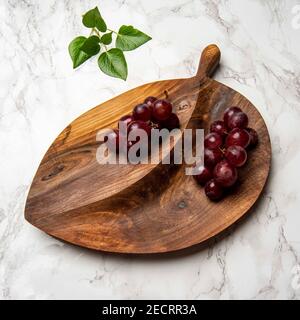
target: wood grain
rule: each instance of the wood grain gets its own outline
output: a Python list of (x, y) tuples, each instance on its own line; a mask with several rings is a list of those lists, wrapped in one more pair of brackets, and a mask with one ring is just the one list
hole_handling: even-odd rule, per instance
[[(220, 62), (220, 51), (216, 45), (210, 45), (203, 51), (196, 76), (191, 78), (160, 81), (143, 85), (114, 98), (90, 110), (72, 122), (55, 140), (45, 155), (33, 180), (26, 204), (25, 217), (30, 223), (49, 234), (74, 244), (98, 250), (127, 253), (154, 253), (178, 250), (204, 241), (222, 231), (244, 215), (253, 205), (263, 190), (270, 169), (271, 149), (268, 132), (263, 119), (255, 107), (242, 95), (230, 88), (209, 78)], [(210, 122), (221, 117), (225, 107), (236, 105), (248, 114), (250, 121), (249, 125), (258, 131), (260, 142), (256, 149), (250, 152), (248, 163), (240, 172), (240, 184), (223, 201), (216, 203), (210, 202), (191, 176), (185, 176), (185, 165), (142, 164), (134, 165), (100, 165), (96, 160), (96, 151), (99, 144), (96, 140), (96, 134), (100, 129), (117, 126), (117, 122), (120, 117), (131, 112), (134, 106), (149, 96), (165, 97), (166, 93), (174, 106), (181, 122), (181, 128), (207, 128)]]

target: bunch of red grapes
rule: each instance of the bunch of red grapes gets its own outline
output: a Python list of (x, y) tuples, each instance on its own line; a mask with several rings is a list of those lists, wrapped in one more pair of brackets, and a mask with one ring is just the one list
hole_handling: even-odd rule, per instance
[(239, 107), (229, 107), (224, 111), (223, 121), (219, 120), (213, 122), (210, 127), (210, 132), (205, 136), (204, 143), (204, 165), (196, 165), (195, 169), (197, 174), (193, 176), (199, 184), (205, 187), (205, 194), (211, 200), (216, 201), (222, 198), (225, 190), (233, 186), (238, 181), (238, 173), (237, 168), (241, 167), (247, 162), (247, 149), (254, 147), (258, 142), (258, 137), (257, 132), (253, 129), (248, 127), (248, 117)]
[[(110, 149), (114, 150), (119, 151), (120, 131), (120, 122), (124, 123), (127, 128), (127, 135), (131, 132), (135, 130), (140, 129), (144, 130), (149, 138), (151, 134), (151, 130), (155, 128), (160, 129), (165, 128), (171, 130), (177, 128), (179, 128), (180, 124), (178, 116), (173, 112), (173, 108), (172, 104), (168, 101), (163, 99), (158, 99), (152, 96), (148, 96), (144, 101), (144, 102), (135, 106), (132, 113), (121, 117), (119, 121), (118, 128), (109, 133), (106, 141)], [(125, 142), (126, 140), (127, 144), (127, 150), (129, 150), (131, 146), (139, 140), (133, 141), (129, 141), (126, 136)]]

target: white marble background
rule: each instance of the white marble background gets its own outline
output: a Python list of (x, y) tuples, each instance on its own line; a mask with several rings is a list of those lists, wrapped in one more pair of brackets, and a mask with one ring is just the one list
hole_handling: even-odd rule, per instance
[[(300, 265), (300, 197), (299, 193), (300, 133), (300, 29), (292, 27), (292, 8), (300, 1), (264, 0), (209, 1), (201, 0), (104, 0), (100, 1), (16, 0), (1, 0), (0, 6), (0, 299), (103, 299), (110, 298), (251, 299), (296, 299), (300, 297), (300, 289), (293, 271)], [(192, 76), (196, 69), (201, 49), (210, 43), (218, 43), (222, 52), (222, 65), (215, 78), (246, 95), (258, 108), (264, 117), (269, 128), (273, 147), (273, 162), (270, 180), (262, 199), (246, 220), (231, 230), (230, 234), (214, 245), (196, 252), (164, 257), (140, 257), (111, 255), (94, 252), (65, 244), (46, 235), (24, 221), (23, 211), (27, 193), (34, 174), (44, 153), (57, 134), (72, 120), (88, 109), (128, 89), (153, 80)], [(95, 59), (76, 71), (72, 70), (67, 48), (69, 41), (80, 33), (88, 33), (81, 25), (81, 14), (98, 4), (112, 29), (122, 24), (132, 24), (150, 34), (154, 40), (134, 52), (128, 53), (129, 75), (127, 82), (107, 77), (98, 71)]]

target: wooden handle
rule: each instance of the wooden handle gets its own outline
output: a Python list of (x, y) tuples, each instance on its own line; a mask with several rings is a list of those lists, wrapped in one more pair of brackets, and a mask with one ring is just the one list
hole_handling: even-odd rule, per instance
[(213, 73), (219, 64), (220, 60), (221, 54), (220, 50), (217, 45), (213, 44), (206, 46), (201, 55), (200, 61), (196, 77), (201, 77), (206, 76), (210, 77)]

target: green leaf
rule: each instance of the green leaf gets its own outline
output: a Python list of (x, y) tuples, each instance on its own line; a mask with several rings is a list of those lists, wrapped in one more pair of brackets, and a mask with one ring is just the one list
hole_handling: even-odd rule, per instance
[(96, 8), (90, 10), (83, 15), (82, 23), (87, 27), (90, 28), (94, 28), (96, 27), (99, 31), (104, 32), (106, 32), (107, 28), (106, 24), (101, 15), (99, 11), (98, 7), (94, 7)]
[(126, 81), (128, 72), (127, 68), (127, 64), (123, 53), (120, 49), (114, 48), (103, 53), (99, 56), (98, 63), (100, 69), (106, 74), (113, 77), (120, 78)]
[(72, 40), (68, 47), (69, 53), (73, 62), (73, 68), (75, 69), (91, 57), (90, 55), (81, 50), (82, 45), (84, 44), (87, 38), (83, 36), (79, 36)]
[(137, 48), (152, 39), (151, 37), (140, 31), (132, 26), (126, 26), (124, 25), (120, 27), (117, 38), (116, 39), (116, 47), (124, 51), (128, 51), (133, 50)]
[(86, 39), (81, 48), (82, 51), (91, 56), (96, 55), (100, 50), (100, 46), (99, 44), (100, 40), (98, 36), (94, 35)]
[(108, 33), (107, 33), (102, 36), (100, 41), (105, 45), (107, 45), (111, 44), (112, 40), (112, 32)]

